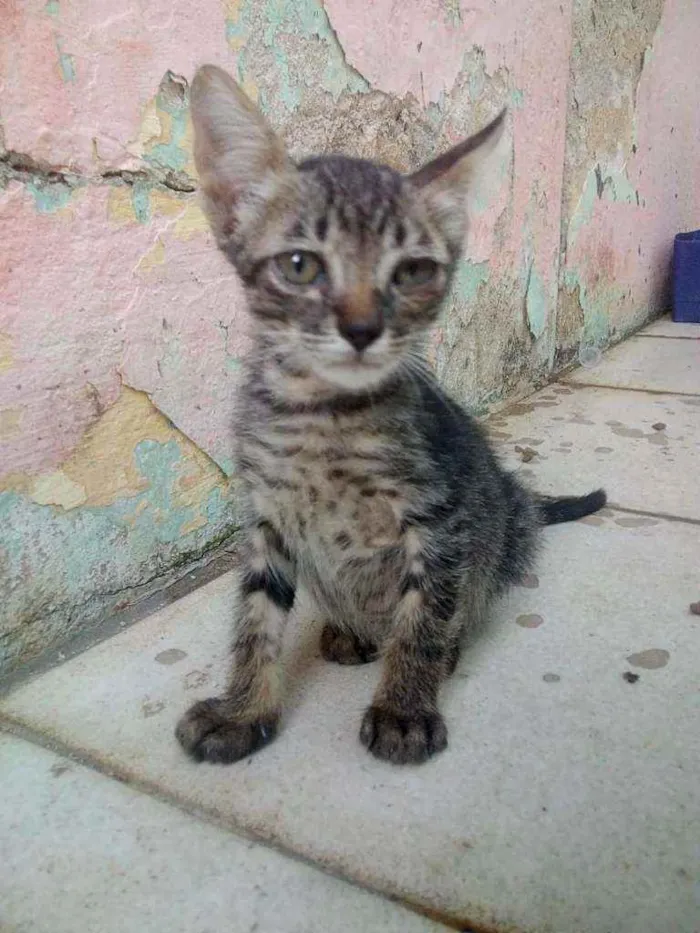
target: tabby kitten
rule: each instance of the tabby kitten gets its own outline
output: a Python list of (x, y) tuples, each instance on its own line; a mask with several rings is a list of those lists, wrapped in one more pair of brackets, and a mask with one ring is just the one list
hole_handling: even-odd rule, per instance
[(273, 740), (282, 712), (281, 648), (283, 631), (299, 583), (305, 584), (323, 621), (321, 651), (325, 659), (343, 664), (365, 663), (383, 654), (384, 676), (361, 724), (360, 740), (375, 756), (397, 763), (419, 763), (445, 748), (448, 734), (437, 703), (440, 684), (456, 667), (463, 632), (481, 620), (493, 599), (531, 567), (540, 525), (579, 518), (604, 506), (603, 491), (579, 498), (545, 500), (530, 493), (500, 467), (479, 425), (442, 391), (421, 361), (420, 347), (435, 320), (463, 245), (466, 198), (471, 181), (501, 132), (504, 116), (408, 177), (380, 164), (336, 155), (312, 158), (295, 165), (264, 118), (225, 72), (210, 65), (199, 70), (192, 85), (195, 156), (207, 213), (218, 244), (241, 275), (253, 323), (253, 341), (235, 427), (244, 500), (239, 595), (230, 685), (225, 695), (196, 703), (177, 724), (177, 738), (194, 759), (232, 763)]

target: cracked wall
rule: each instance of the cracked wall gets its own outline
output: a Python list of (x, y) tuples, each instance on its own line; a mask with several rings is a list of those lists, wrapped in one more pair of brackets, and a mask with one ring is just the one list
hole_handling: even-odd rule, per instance
[(674, 234), (697, 227), (700, 214), (700, 121), (695, 100), (700, 72), (697, 55), (693, 50), (700, 47), (700, 8), (695, 0), (577, 0), (574, 4), (563, 201), (561, 286), (556, 336), (557, 364), (574, 360), (582, 345), (599, 347), (622, 338), (642, 325), (651, 313), (669, 306), (670, 261)]
[(206, 554), (235, 529), (235, 492), (231, 492), (231, 404), (246, 337), (242, 294), (234, 273), (215, 250), (197, 203), (187, 85), (197, 65), (212, 60), (230, 69), (283, 133), (294, 155), (339, 150), (411, 169), (483, 124), (505, 101), (510, 107), (508, 146), (487, 187), (472, 198), (470, 237), (429, 356), (448, 388), (476, 411), (540, 382), (591, 342), (603, 345), (663, 308), (671, 236), (698, 218), (698, 122), (693, 111), (700, 12), (693, 0), (385, 0), (124, 0), (117, 14), (110, 0), (8, 0), (0, 21), (0, 512), (0, 572), (6, 597), (0, 607), (0, 665), (19, 663), (95, 620), (159, 575)]

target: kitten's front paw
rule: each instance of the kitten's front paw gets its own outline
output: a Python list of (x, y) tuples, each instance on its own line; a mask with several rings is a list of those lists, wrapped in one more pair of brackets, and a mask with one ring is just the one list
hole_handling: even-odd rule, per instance
[(322, 631), (320, 643), (321, 653), (325, 660), (345, 665), (355, 665), (368, 663), (376, 659), (378, 655), (378, 649), (374, 643), (362, 640), (355, 635), (335, 628), (329, 624), (325, 624)]
[(269, 717), (250, 722), (242, 722), (233, 715), (230, 700), (223, 697), (208, 699), (194, 704), (179, 721), (175, 731), (176, 736), (185, 751), (195, 760), (226, 764), (232, 763), (247, 756), (272, 741), (276, 734), (278, 722), (277, 717)]
[(360, 732), (360, 740), (376, 757), (397, 764), (414, 764), (424, 762), (435, 754), (445, 749), (447, 745), (447, 730), (442, 716), (438, 713), (425, 711), (404, 715), (399, 715), (387, 709), (373, 705), (368, 708), (364, 716)]

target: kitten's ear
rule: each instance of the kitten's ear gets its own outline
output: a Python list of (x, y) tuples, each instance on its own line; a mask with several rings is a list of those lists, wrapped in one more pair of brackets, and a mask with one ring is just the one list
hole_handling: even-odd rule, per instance
[(467, 201), (469, 194), (482, 180), (491, 161), (491, 157), (503, 138), (507, 110), (504, 108), (497, 117), (482, 130), (463, 141), (425, 165), (409, 177), (411, 182), (421, 193), (429, 210), (433, 213), (449, 240), (456, 245), (460, 244), (464, 234)]
[(194, 156), (204, 198), (204, 206), (219, 245), (225, 245), (244, 218), (246, 210), (254, 209), (255, 201), (260, 206), (274, 194), (276, 183), (293, 174), (293, 167), (282, 143), (258, 109), (225, 71), (213, 65), (205, 65), (197, 71), (191, 87), (191, 112), (194, 130)]

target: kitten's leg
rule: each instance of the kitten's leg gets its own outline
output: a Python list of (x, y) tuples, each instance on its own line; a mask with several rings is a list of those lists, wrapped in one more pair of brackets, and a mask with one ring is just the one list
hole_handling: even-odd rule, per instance
[(438, 708), (438, 689), (456, 662), (455, 646), (459, 625), (455, 617), (460, 578), (454, 563), (449, 560), (441, 560), (435, 541), (423, 542), (415, 530), (409, 530), (406, 542), (407, 569), (403, 576), (401, 596), (394, 613), (393, 624), (385, 646), (383, 676), (371, 705), (364, 715), (360, 733), (361, 742), (377, 757), (399, 764), (421, 762), (447, 747), (447, 729)]
[(326, 623), (323, 628), (320, 641), (321, 653), (325, 660), (345, 665), (356, 665), (368, 663), (378, 658), (378, 647), (374, 642), (364, 639), (349, 631), (335, 626), (330, 623)]
[(268, 523), (261, 522), (249, 530), (242, 551), (239, 586), (240, 607), (233, 645), (233, 666), (229, 688), (224, 696), (207, 699), (192, 706), (177, 724), (176, 735), (185, 750), (196, 759), (228, 764), (244, 757), (270, 742), (275, 737), (281, 709), (282, 685), (280, 658), (283, 630), (295, 596), (295, 575), (292, 563), (278, 535)]

